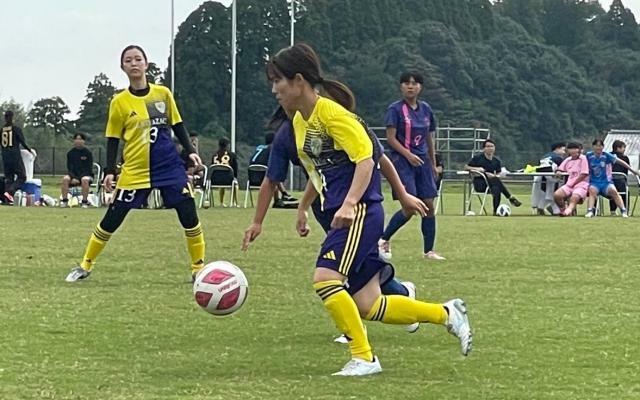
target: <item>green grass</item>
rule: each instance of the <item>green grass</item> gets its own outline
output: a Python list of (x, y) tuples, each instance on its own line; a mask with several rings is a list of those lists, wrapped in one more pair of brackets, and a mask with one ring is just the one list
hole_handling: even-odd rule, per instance
[[(411, 221), (393, 240), (393, 255), (399, 278), (416, 282), (419, 297), (438, 302), (459, 296), (466, 300), (475, 333), (473, 353), (465, 360), (459, 353), (459, 344), (442, 327), (424, 326), (413, 336), (399, 327), (368, 323), (370, 338), (385, 370), (381, 375), (362, 379), (336, 378), (328, 376), (349, 359), (347, 349), (331, 342), (336, 332), (309, 283), (321, 235), (317, 225), (309, 238), (296, 238), (292, 210), (272, 210), (262, 235), (246, 255), (238, 251), (241, 238), (253, 210), (214, 208), (200, 212), (206, 236), (208, 260), (226, 259), (242, 267), (250, 282), (250, 295), (241, 312), (228, 318), (215, 318), (200, 310), (192, 298), (184, 239), (177, 218), (171, 210), (133, 211), (102, 254), (89, 281), (70, 285), (63, 281), (70, 267), (81, 257), (87, 238), (105, 210), (25, 208), (0, 207), (2, 256), (0, 260), (0, 399), (440, 399), (640, 399), (640, 347), (637, 343), (640, 275), (637, 248), (638, 216), (627, 220), (608, 217), (594, 219), (530, 217), (525, 206), (512, 218), (439, 216), (437, 249), (449, 259), (443, 264), (422, 261), (418, 220)], [(451, 194), (444, 210), (457, 213), (461, 207), (461, 197)], [(387, 201), (389, 213), (396, 207)]]

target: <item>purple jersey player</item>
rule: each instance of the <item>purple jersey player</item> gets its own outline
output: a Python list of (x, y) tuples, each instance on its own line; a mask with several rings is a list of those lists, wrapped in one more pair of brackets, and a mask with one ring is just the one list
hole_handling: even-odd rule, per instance
[[(405, 72), (400, 76), (400, 87), (403, 99), (391, 104), (388, 108), (385, 117), (385, 122), (387, 139), (391, 149), (391, 159), (408, 193), (423, 200), (429, 209), (427, 215), (421, 219), (421, 227), (423, 238), (423, 254), (426, 259), (435, 260), (445, 260), (445, 258), (435, 252), (434, 247), (436, 232), (435, 210), (433, 200), (438, 194), (436, 183), (436, 160), (433, 135), (436, 129), (436, 122), (429, 104), (419, 99), (423, 83), (423, 77), (419, 73)], [(390, 238), (412, 217), (400, 210), (393, 215), (378, 244), (380, 254), (387, 260), (391, 260)]]

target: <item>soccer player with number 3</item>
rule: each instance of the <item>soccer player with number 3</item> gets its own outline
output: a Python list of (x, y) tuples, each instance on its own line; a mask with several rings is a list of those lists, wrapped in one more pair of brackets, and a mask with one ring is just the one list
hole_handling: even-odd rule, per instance
[(104, 187), (107, 192), (112, 192), (119, 141), (124, 140), (122, 171), (117, 182), (113, 200), (103, 218), (93, 231), (80, 264), (72, 269), (65, 281), (73, 282), (88, 278), (96, 259), (112, 235), (132, 208), (139, 208), (153, 189), (159, 189), (166, 208), (175, 208), (180, 222), (184, 229), (191, 261), (192, 280), (204, 264), (205, 242), (197, 214), (192, 190), (188, 184), (184, 164), (173, 143), (171, 135), (172, 130), (195, 165), (202, 163), (191, 144), (172, 94), (166, 87), (148, 83), (146, 77), (148, 65), (146, 54), (140, 46), (130, 45), (123, 50), (120, 61), (122, 70), (127, 74), (130, 82), (129, 88), (116, 95), (111, 101), (106, 131), (107, 143), (107, 165), (105, 169)]

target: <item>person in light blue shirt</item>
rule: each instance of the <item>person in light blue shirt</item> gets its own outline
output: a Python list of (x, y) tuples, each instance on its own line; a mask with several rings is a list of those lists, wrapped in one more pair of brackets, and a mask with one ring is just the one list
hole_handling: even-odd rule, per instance
[(612, 165), (616, 163), (620, 164), (636, 175), (640, 175), (638, 171), (632, 168), (629, 164), (610, 153), (603, 151), (604, 147), (604, 143), (602, 139), (595, 139), (592, 143), (592, 151), (586, 152), (586, 156), (589, 166), (589, 171), (590, 181), (588, 203), (588, 211), (585, 217), (590, 218), (595, 215), (595, 204), (596, 200), (599, 195), (613, 199), (617, 206), (620, 208), (622, 217), (627, 219), (628, 213), (621, 197), (612, 180)]

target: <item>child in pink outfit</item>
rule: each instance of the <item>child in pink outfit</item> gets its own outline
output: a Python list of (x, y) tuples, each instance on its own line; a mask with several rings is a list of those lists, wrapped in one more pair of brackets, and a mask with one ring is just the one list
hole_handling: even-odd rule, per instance
[[(567, 145), (567, 151), (569, 155), (558, 168), (556, 172), (564, 172), (569, 174), (567, 182), (554, 193), (554, 199), (561, 211), (561, 215), (568, 216), (572, 214), (578, 203), (587, 197), (589, 186), (589, 165), (586, 157), (581, 154), (582, 147), (579, 143), (571, 142)], [(569, 204), (565, 209), (565, 201), (569, 197)]]

